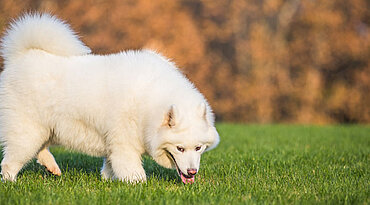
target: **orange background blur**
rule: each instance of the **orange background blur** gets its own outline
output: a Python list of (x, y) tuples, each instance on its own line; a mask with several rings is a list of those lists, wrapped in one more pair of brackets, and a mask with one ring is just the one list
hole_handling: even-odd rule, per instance
[(129, 49), (152, 48), (171, 58), (205, 95), (213, 107), (219, 121), (270, 123), (276, 122), (293, 123), (370, 123), (370, 29), (370, 0), (330, 0), (326, 1), (310, 0), (180, 0), (83, 0), (33, 0), (27, 1), (17, 0), (0, 0), (0, 30), (2, 34), (11, 19), (29, 11), (47, 11), (67, 21), (89, 47), (97, 54), (105, 54)]

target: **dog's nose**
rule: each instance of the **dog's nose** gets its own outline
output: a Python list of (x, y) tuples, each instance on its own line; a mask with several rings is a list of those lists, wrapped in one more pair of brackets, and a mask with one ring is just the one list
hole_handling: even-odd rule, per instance
[(188, 169), (187, 171), (188, 175), (195, 175), (197, 173), (197, 169)]

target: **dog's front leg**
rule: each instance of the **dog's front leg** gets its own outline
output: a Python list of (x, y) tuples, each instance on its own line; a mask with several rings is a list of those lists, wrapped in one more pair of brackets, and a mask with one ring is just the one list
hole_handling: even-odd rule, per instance
[(135, 149), (126, 146), (124, 147), (117, 148), (119, 147), (117, 147), (111, 150), (111, 154), (108, 158), (111, 164), (112, 170), (113, 170), (114, 178), (123, 181), (133, 183), (142, 182), (146, 181), (146, 176), (145, 171), (142, 165), (141, 156)]

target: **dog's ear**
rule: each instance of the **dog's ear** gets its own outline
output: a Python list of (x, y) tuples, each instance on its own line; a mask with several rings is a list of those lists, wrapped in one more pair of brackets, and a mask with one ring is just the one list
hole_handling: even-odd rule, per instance
[(171, 105), (170, 109), (169, 110), (166, 114), (165, 116), (163, 125), (168, 127), (171, 128), (177, 125), (175, 124), (178, 124), (178, 110), (176, 106), (175, 105)]
[(205, 103), (203, 101), (198, 107), (198, 113), (201, 118), (205, 120), (208, 125), (210, 125), (210, 123), (208, 119), (207, 118), (207, 108)]
[(219, 134), (218, 133), (215, 127), (210, 128), (212, 129), (211, 135), (208, 143), (207, 143), (208, 145), (205, 151), (208, 151), (214, 149), (219, 144), (220, 140)]

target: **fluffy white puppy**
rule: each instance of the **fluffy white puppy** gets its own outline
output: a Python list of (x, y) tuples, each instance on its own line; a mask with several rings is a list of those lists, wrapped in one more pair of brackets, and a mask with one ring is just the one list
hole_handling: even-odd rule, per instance
[(65, 23), (47, 14), (36, 14), (34, 15), (25, 15), (12, 23), (2, 40), (2, 52), (5, 68), (0, 77), (0, 137), (3, 147), (4, 157), (1, 163), (2, 180), (14, 181), (21, 168), (34, 157), (51, 172), (57, 175), (61, 174), (60, 170), (48, 148), (51, 145), (61, 145), (94, 156), (101, 156), (105, 158), (101, 173), (103, 178), (132, 182), (145, 181), (146, 177), (140, 157), (147, 152), (158, 164), (168, 168), (176, 168), (183, 182), (192, 183), (199, 168), (201, 153), (217, 146), (219, 137), (214, 125), (214, 116), (210, 107), (204, 97), (170, 61), (157, 53), (147, 50), (122, 52), (105, 56), (90, 54), (90, 49), (83, 44)]

